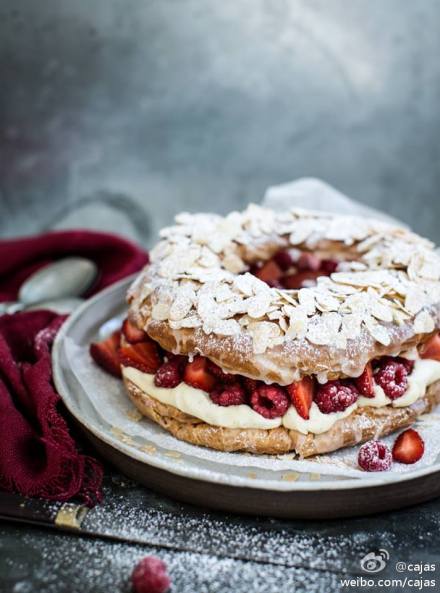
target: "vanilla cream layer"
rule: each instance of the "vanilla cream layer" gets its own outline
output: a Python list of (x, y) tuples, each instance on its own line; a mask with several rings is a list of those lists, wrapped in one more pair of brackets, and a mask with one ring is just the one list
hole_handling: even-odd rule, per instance
[(154, 375), (143, 373), (132, 367), (123, 367), (123, 376), (130, 380), (139, 388), (157, 400), (164, 404), (172, 405), (181, 411), (196, 417), (212, 425), (233, 428), (252, 428), (271, 429), (281, 425), (281, 418), (267, 419), (256, 412), (248, 405), (220, 406), (212, 402), (207, 392), (192, 387), (183, 382), (174, 388), (157, 387), (154, 383)]
[(132, 367), (123, 367), (124, 377), (134, 383), (137, 387), (162, 403), (174, 406), (181, 411), (196, 417), (211, 425), (229, 428), (271, 429), (282, 425), (289, 429), (296, 430), (304, 434), (310, 433), (319, 434), (327, 431), (339, 420), (348, 416), (359, 406), (381, 407), (390, 404), (394, 407), (402, 407), (410, 405), (425, 394), (427, 387), (431, 384), (440, 379), (440, 362), (420, 359), (415, 361), (414, 369), (408, 377), (408, 388), (405, 394), (396, 400), (392, 400), (387, 397), (380, 386), (374, 385), (374, 398), (359, 397), (358, 401), (343, 412), (323, 414), (314, 401), (311, 405), (309, 420), (302, 419), (292, 405), (283, 417), (272, 419), (265, 418), (246, 405), (230, 406), (226, 407), (215, 404), (210, 398), (208, 393), (202, 390), (193, 388), (182, 382), (177, 387), (169, 389), (155, 386), (154, 381), (154, 375), (143, 373)]

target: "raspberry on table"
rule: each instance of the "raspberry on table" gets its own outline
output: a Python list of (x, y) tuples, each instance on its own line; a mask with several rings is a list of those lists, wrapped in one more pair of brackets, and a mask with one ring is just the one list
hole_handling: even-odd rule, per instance
[(167, 573), (165, 562), (154, 556), (147, 556), (137, 563), (131, 575), (132, 587), (133, 593), (164, 593), (169, 590), (171, 583), (170, 579)]
[(385, 444), (379, 441), (369, 441), (360, 448), (358, 455), (358, 463), (361, 468), (366, 471), (385, 471), (391, 468), (392, 462), (392, 454), (390, 448)]
[(327, 414), (337, 412), (342, 412), (357, 401), (359, 394), (357, 390), (353, 384), (348, 382), (343, 382), (339, 380), (333, 380), (335, 381), (330, 381), (323, 385), (319, 386), (315, 394), (314, 400), (321, 412)]
[(408, 374), (407, 367), (402, 363), (395, 360), (387, 360), (382, 363), (376, 371), (374, 375), (374, 379), (388, 397), (393, 400), (403, 396), (407, 389), (408, 385)]
[(271, 419), (283, 416), (289, 407), (290, 403), (289, 399), (284, 389), (279, 386), (262, 384), (254, 390), (251, 396), (251, 405), (254, 410), (265, 418)]
[(156, 372), (154, 378), (154, 382), (157, 387), (169, 388), (173, 388), (180, 384), (182, 380), (182, 376), (181, 363), (178, 359), (172, 359), (167, 362), (163, 363)]
[(246, 395), (244, 390), (242, 386), (238, 383), (228, 384), (221, 387), (216, 388), (210, 393), (210, 397), (213, 402), (218, 405), (223, 406), (240, 405), (246, 403)]

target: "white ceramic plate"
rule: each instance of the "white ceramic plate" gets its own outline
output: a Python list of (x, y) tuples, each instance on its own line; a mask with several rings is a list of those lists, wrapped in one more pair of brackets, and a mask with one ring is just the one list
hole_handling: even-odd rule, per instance
[[(125, 314), (125, 292), (132, 279), (128, 278), (103, 291), (77, 309), (66, 322), (57, 336), (53, 349), (53, 364), (55, 384), (68, 410), (102, 454), (132, 477), (176, 498), (227, 510), (293, 517), (321, 517), (353, 515), (400, 507), (440, 495), (440, 463), (438, 458), (433, 464), (400, 474), (391, 473), (369, 474), (362, 478), (343, 475), (325, 475), (325, 467), (311, 461), (305, 467), (307, 471), (298, 472), (294, 462), (269, 456), (262, 458), (244, 454), (215, 452), (178, 441), (154, 423), (146, 419), (136, 420), (129, 412), (131, 405), (124, 391), (122, 382), (105, 376), (86, 354), (90, 343), (98, 338), (104, 324)], [(75, 353), (83, 352), (80, 366), (76, 362)]]

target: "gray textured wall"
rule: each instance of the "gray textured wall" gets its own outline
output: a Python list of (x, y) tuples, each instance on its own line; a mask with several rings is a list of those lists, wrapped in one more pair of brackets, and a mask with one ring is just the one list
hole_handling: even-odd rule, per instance
[(440, 155), (440, 4), (434, 0), (291, 0), (0, 0), (0, 230), (3, 236), (31, 232), (48, 227), (80, 224), (120, 230), (147, 238), (180, 209), (227, 211), (259, 198), (267, 185), (306, 175), (320, 176), (351, 196), (401, 217), (422, 233), (440, 241), (439, 217)]

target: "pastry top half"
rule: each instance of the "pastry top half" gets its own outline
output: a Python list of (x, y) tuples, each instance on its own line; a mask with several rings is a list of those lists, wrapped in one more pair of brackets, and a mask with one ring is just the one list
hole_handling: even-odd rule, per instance
[[(374, 220), (295, 209), (279, 213), (251, 204), (244, 212), (233, 212), (225, 217), (211, 214), (182, 214), (176, 217), (176, 224), (162, 230), (160, 241), (151, 252), (151, 260), (128, 290), (129, 318), (168, 352), (190, 356), (201, 353), (226, 371), (286, 386), (306, 375), (316, 375), (320, 383), (339, 377), (358, 377), (371, 359), (386, 355), (394, 356), (418, 346), (440, 328), (440, 259), (431, 242), (405, 229)], [(290, 290), (272, 287), (251, 273), (256, 265), (269, 260), (279, 249), (295, 249), (339, 262), (333, 274), (317, 278), (316, 286)]]

